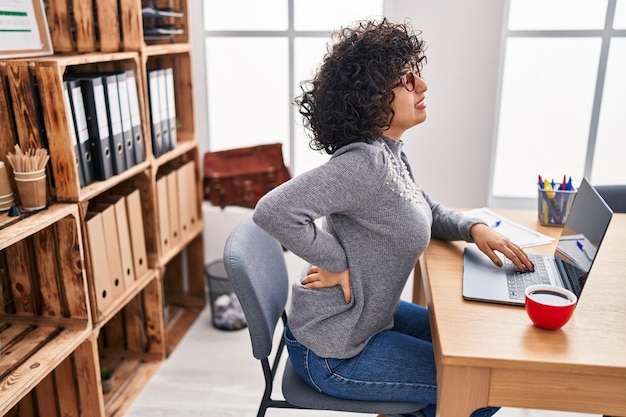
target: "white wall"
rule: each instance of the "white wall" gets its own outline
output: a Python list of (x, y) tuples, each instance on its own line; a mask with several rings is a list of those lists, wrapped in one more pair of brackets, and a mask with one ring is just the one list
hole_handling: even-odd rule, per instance
[[(405, 146), (418, 182), (432, 197), (451, 207), (479, 207), (487, 205), (491, 165), (492, 143), (503, 8), (502, 0), (385, 0), (385, 15), (392, 20), (399, 21), (410, 18), (415, 29), (419, 29), (428, 46), (427, 54), (428, 62), (423, 73), (429, 85), (427, 100), (429, 116), (425, 123), (412, 129), (404, 135)], [(223, 211), (205, 204), (204, 208), (205, 236), (205, 258), (207, 262), (220, 257), (226, 236), (237, 221), (252, 212), (246, 209), (228, 208)], [(195, 52), (204, 45), (202, 40), (194, 39), (194, 73), (196, 121), (200, 121), (197, 130), (202, 152), (208, 147), (201, 139), (207, 135), (203, 123), (206, 117), (205, 75), (202, 70), (204, 56)], [(191, 2), (192, 32), (202, 32), (201, 2)]]
[(420, 29), (427, 46), (427, 63), (423, 72), (429, 87), (426, 97), (428, 109), (428, 118), (425, 123), (410, 130), (403, 138), (417, 182), (434, 198), (451, 207), (479, 207), (487, 205), (490, 173), (499, 60), (503, 5), (501, 0), (386, 0), (385, 13), (388, 18), (398, 21), (409, 17), (415, 30)]

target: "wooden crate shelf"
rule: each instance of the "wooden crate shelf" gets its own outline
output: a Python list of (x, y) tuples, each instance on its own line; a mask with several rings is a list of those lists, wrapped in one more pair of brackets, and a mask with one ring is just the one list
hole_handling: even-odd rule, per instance
[(115, 376), (112, 390), (104, 395), (106, 416), (119, 415), (120, 407), (126, 407), (138, 393), (163, 360), (166, 354), (164, 337), (163, 298), (162, 288), (159, 277), (154, 276), (145, 288), (134, 297), (116, 314), (96, 329), (98, 336), (98, 351), (100, 367), (112, 369)]
[(115, 369), (115, 376), (112, 389), (103, 395), (105, 413), (107, 417), (122, 416), (133, 402), (150, 379), (158, 370), (163, 361), (140, 353), (116, 350), (109, 350), (105, 349), (102, 353), (102, 365)]
[[(52, 340), (65, 339), (66, 349), (60, 350), (53, 349), (46, 345), (14, 372), (18, 377), (3, 380), (0, 407), (0, 414), (7, 416), (29, 417), (39, 415), (77, 417), (94, 417), (102, 415), (102, 400), (93, 381), (97, 381), (96, 376), (96, 366), (93, 360), (93, 348), (92, 331), (83, 331), (79, 333), (63, 331)], [(28, 379), (28, 384), (23, 380)]]
[(189, 329), (194, 323), (203, 310), (199, 307), (192, 307), (176, 305), (172, 305), (170, 308), (170, 319), (166, 328), (166, 347), (168, 356), (173, 352)]
[[(175, 44), (154, 46), (147, 48), (142, 52), (144, 79), (148, 80), (148, 71), (160, 69), (171, 68), (173, 72), (177, 129), (176, 130), (176, 148), (158, 157), (158, 161), (170, 158), (169, 154), (185, 152), (187, 145), (196, 143), (195, 126), (195, 115), (193, 99), (193, 77), (190, 44)], [(149, 102), (149, 90), (147, 86), (144, 91), (145, 95), (143, 99), (146, 104), (144, 119), (150, 121), (151, 117)], [(183, 147), (182, 151), (177, 149)]]
[(1, 261), (0, 282), (2, 286), (2, 305), (8, 302), (5, 311), (18, 317), (38, 317), (56, 319), (76, 319), (90, 325), (89, 300), (83, 267), (83, 259), (78, 211), (75, 205), (59, 205), (51, 206), (46, 210), (30, 216), (8, 226), (0, 239)]
[[(140, 81), (142, 72), (138, 53), (120, 52), (107, 54), (91, 54), (63, 57), (44, 57), (33, 60), (16, 60), (5, 63), (5, 72), (12, 99), (19, 145), (24, 149), (36, 147), (47, 147), (50, 154), (50, 162), (47, 170), (54, 186), (50, 194), (51, 199), (63, 202), (78, 202), (87, 200), (125, 180), (149, 166), (150, 160), (150, 140), (144, 140), (147, 155), (146, 160), (104, 181), (97, 181), (84, 187), (80, 186), (68, 121), (69, 110), (59, 98), (63, 96), (63, 82), (65, 77), (83, 74), (113, 72), (127, 70), (133, 70)], [(3, 152), (0, 156), (4, 160), (7, 152), (13, 152), (13, 140), (9, 137), (0, 147)], [(144, 114), (144, 98), (143, 82), (137, 82), (140, 111)], [(143, 138), (149, 138), (149, 131), (142, 119)]]
[[(151, 19), (144, 19), (144, 24), (142, 27), (142, 37), (144, 37), (144, 44), (147, 46), (151, 45), (172, 44), (185, 44), (189, 43), (189, 15), (188, 2), (185, 0), (144, 0), (143, 3), (145, 6), (154, 5), (160, 9), (168, 8), (182, 13), (182, 17), (175, 17), (160, 19), (156, 21)], [(182, 34), (177, 34), (170, 36), (165, 36), (160, 39), (150, 39), (146, 36), (146, 26), (151, 24), (170, 24), (182, 30)]]
[[(47, 17), (54, 53), (80, 53), (126, 51), (138, 51), (149, 45), (156, 44), (189, 43), (189, 23), (187, 2), (183, 0), (124, 0), (119, 2), (108, 0), (56, 0), (48, 2)], [(169, 17), (154, 19), (142, 19), (142, 6), (150, 6), (154, 4), (158, 9), (169, 8), (182, 13), (182, 17)], [(165, 36), (157, 39), (148, 36), (148, 25), (173, 25), (183, 33)]]
[[(158, 368), (179, 343), (206, 305), (202, 208), (202, 173), (194, 116), (191, 47), (189, 43), (188, 0), (56, 0), (48, 3), (46, 9), (55, 55), (0, 61), (0, 161), (19, 144), (22, 149), (47, 147), (51, 159), (46, 169), (48, 181), (48, 207), (16, 218), (0, 212), (0, 368), (0, 416), (103, 417), (122, 416)], [(71, 110), (62, 97), (66, 79), (102, 73), (117, 73), (130, 70), (135, 73), (145, 159), (108, 179), (81, 186), (71, 127)], [(152, 142), (147, 73), (159, 68), (172, 68), (177, 127), (175, 146), (155, 157)], [(184, 30), (182, 34), (155, 40), (144, 39), (143, 23), (142, 8), (150, 5), (182, 11), (183, 17), (164, 18), (160, 23), (175, 24)], [(189, 208), (187, 223), (176, 221), (176, 210), (172, 210), (167, 220), (182, 228), (169, 245), (161, 247), (166, 232), (157, 196), (159, 179), (166, 175), (172, 182), (162, 200), (183, 200)], [(100, 375), (102, 366), (115, 369), (116, 381), (111, 392), (102, 393)], [(112, 265), (117, 272), (102, 280), (103, 274), (94, 273)], [(91, 220), (100, 217), (102, 234), (97, 238)], [(11, 169), (7, 164), (8, 177), (18, 200)], [(169, 191), (190, 184), (174, 197)], [(119, 251), (119, 260), (112, 260), (107, 254)]]
[[(97, 278), (93, 268), (97, 268), (91, 253), (92, 242), (88, 230), (84, 231), (85, 263), (90, 295), (92, 302), (92, 316), (97, 328), (105, 323), (142, 290), (159, 274), (158, 269), (150, 268), (150, 259), (158, 257), (151, 243), (154, 239), (156, 226), (152, 212), (154, 208), (145, 202), (152, 199), (153, 191), (150, 169), (146, 169), (94, 198), (80, 204), (81, 218), (86, 229), (88, 228), (87, 221), (90, 213), (98, 208), (106, 207), (115, 211), (117, 203), (124, 204), (125, 216), (130, 232), (138, 232), (139, 236), (128, 235), (131, 239), (131, 246), (130, 250), (133, 260), (139, 255), (133, 245), (133, 238), (142, 239), (145, 246), (144, 268), (140, 268), (138, 262), (134, 263), (134, 277), (125, 282), (123, 291), (115, 294), (112, 302), (99, 306), (100, 296), (97, 291)], [(131, 196), (138, 192), (137, 200), (130, 200)], [(131, 213), (131, 204), (135, 206), (135, 214)], [(123, 248), (122, 241), (118, 240), (121, 253)], [(96, 243), (101, 243), (103, 239), (101, 235)], [(136, 218), (138, 213), (141, 217), (141, 222)], [(136, 226), (141, 223), (141, 227)]]
[[(155, 228), (155, 242), (161, 242), (169, 236), (172, 243), (157, 245), (158, 254), (156, 267), (163, 267), (184, 248), (198, 236), (202, 234), (204, 226), (202, 221), (201, 208), (202, 202), (200, 169), (198, 147), (193, 147), (185, 153), (181, 153), (177, 158), (173, 158), (157, 168), (155, 181), (158, 187), (161, 179), (166, 180), (165, 176), (172, 175), (178, 177), (169, 179), (167, 190), (157, 189), (154, 194), (153, 204), (156, 217), (155, 222), (159, 227)], [(171, 236), (175, 227), (179, 229), (180, 237), (177, 241)], [(170, 210), (175, 210), (174, 217), (178, 218), (183, 223), (171, 225), (177, 221), (171, 218)], [(172, 189), (168, 187), (172, 180), (178, 183)], [(167, 214), (161, 213), (162, 210), (168, 212)], [(164, 226), (169, 222), (169, 227)], [(160, 193), (166, 192), (165, 196)]]
[(86, 329), (83, 322), (83, 328), (71, 329), (48, 326), (27, 325), (8, 321), (1, 326), (0, 337), (2, 341), (2, 359), (0, 363), (0, 415), (6, 414), (24, 398), (28, 395), (33, 387), (38, 386), (49, 377), (50, 370), (55, 368), (75, 351), (79, 346), (91, 333), (90, 329)]
[(143, 45), (141, 6), (141, 0), (126, 0), (119, 2), (120, 7), (118, 10), (118, 2), (103, 0), (57, 0), (48, 2), (47, 17), (52, 42), (55, 53), (73, 53), (125, 51), (138, 51)]
[(207, 300), (203, 261), (203, 237), (201, 233), (193, 239), (185, 248), (164, 267), (162, 279), (164, 290), (164, 297), (169, 318), (166, 329), (167, 355), (172, 352), (203, 309)]
[(0, 305), (4, 306), (0, 311), (0, 349), (2, 356), (0, 369), (0, 414), (6, 414), (30, 393), (31, 389), (45, 380), (53, 369), (72, 354), (90, 335), (92, 326), (89, 311), (89, 301), (82, 263), (81, 234), (77, 205), (56, 204), (43, 211), (6, 226), (0, 236), (0, 255), (1, 259), (0, 278), (2, 289)]

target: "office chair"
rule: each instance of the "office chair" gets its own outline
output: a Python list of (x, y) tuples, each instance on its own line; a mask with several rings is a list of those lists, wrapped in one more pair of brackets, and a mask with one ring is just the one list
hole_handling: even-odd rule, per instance
[(609, 206), (615, 213), (626, 213), (626, 184), (621, 185), (600, 185), (594, 187)]
[(283, 371), (282, 393), (285, 400), (276, 400), (271, 398), (275, 376), (278, 372), (279, 364), (284, 347), (284, 338), (280, 338), (274, 358), (271, 364), (269, 357), (272, 351), (274, 335), (280, 318), (284, 327), (287, 317), (285, 310), (290, 285), (282, 247), (278, 241), (254, 224), (251, 218), (245, 218), (231, 231), (224, 248), (223, 259), (227, 275), (242, 306), (247, 322), (252, 346), (253, 356), (260, 361), (265, 379), (265, 389), (256, 417), (263, 417), (269, 407), (338, 411), (373, 414), (398, 414), (414, 412), (426, 406), (426, 404), (350, 400), (333, 397), (321, 393), (311, 387), (297, 375), (288, 359)]

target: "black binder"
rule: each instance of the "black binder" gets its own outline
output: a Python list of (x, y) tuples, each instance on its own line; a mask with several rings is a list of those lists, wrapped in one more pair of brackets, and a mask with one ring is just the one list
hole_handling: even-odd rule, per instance
[(114, 174), (119, 174), (126, 170), (125, 153), (125, 147), (122, 132), (122, 124), (118, 88), (116, 74), (107, 74), (102, 76), (105, 93), (106, 108), (109, 125), (109, 137), (113, 158), (113, 170)]
[(130, 106), (128, 96), (128, 92), (126, 80), (126, 73), (116, 73), (119, 98), (119, 105), (121, 114), (122, 134), (124, 149), (125, 164), (127, 169), (135, 165), (134, 144), (131, 121)]
[(109, 129), (107, 117), (106, 100), (102, 77), (100, 76), (89, 76), (91, 77), (81, 78), (81, 84), (89, 134), (92, 152), (95, 162), (96, 179), (101, 180), (105, 180), (109, 178), (113, 175), (113, 165), (112, 156), (109, 139)]
[(131, 119), (131, 124), (134, 141), (134, 157), (135, 163), (139, 163), (145, 161), (145, 149), (140, 110), (139, 106), (138, 93), (134, 70), (128, 70), (125, 72)]
[(159, 157), (163, 151), (163, 142), (162, 135), (160, 102), (159, 93), (158, 70), (150, 70), (148, 73), (148, 87), (149, 91), (150, 107), (153, 153), (155, 157)]
[(173, 72), (173, 68), (165, 68), (165, 72), (166, 86), (168, 116), (169, 134), (169, 148), (170, 150), (175, 148), (177, 141), (176, 111), (175, 100), (175, 92)]
[(63, 92), (66, 110), (67, 119), (73, 146), (75, 164), (79, 180), (80, 187), (85, 186), (85, 181), (84, 174), (80, 160), (80, 149), (79, 149), (77, 136), (72, 107), (70, 101), (67, 83), (63, 83)]
[(83, 98), (81, 83), (79, 80), (70, 80), (66, 82), (69, 92), (69, 96), (72, 114), (78, 140), (78, 154), (84, 177), (84, 185), (88, 185), (96, 180), (94, 161), (91, 146)]

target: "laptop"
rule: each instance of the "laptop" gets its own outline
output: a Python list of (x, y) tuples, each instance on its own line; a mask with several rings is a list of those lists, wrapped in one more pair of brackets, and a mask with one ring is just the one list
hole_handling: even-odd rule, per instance
[(500, 269), (482, 252), (474, 245), (466, 247), (464, 252), (463, 297), (468, 300), (517, 305), (523, 306), (525, 302), (524, 291), (527, 286), (535, 284), (547, 284), (566, 288), (580, 297), (590, 271), (611, 220), (613, 212), (594, 188), (584, 177), (575, 197), (555, 251), (553, 255), (527, 253), (535, 267), (535, 272), (520, 272), (512, 262), (499, 253), (504, 265)]

